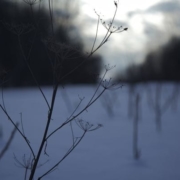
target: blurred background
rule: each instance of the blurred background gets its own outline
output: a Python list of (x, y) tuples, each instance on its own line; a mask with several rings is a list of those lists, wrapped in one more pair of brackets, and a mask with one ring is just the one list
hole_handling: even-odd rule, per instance
[[(114, 92), (109, 91), (100, 98), (96, 106), (81, 115), (92, 122), (97, 120), (106, 125), (104, 133), (99, 137), (105, 144), (101, 146), (96, 134), (94, 139), (98, 142), (91, 147), (102, 147), (96, 154), (102, 153), (106, 149), (111, 148), (114, 159), (108, 154), (103, 154), (100, 165), (91, 167), (91, 163), (81, 163), (84, 169), (84, 164), (88, 164), (90, 169), (95, 172), (101, 165), (115, 164), (115, 171), (110, 171), (109, 176), (122, 174), (119, 168), (124, 167), (124, 163), (128, 165), (122, 178), (130, 176), (137, 177), (128, 170), (134, 166), (139, 165), (134, 172), (143, 179), (147, 178), (154, 179), (154, 169), (157, 179), (177, 179), (179, 175), (180, 150), (179, 141), (179, 108), (180, 88), (179, 84), (180, 76), (180, 4), (179, 0), (120, 0), (115, 20), (113, 26), (129, 29), (120, 33), (114, 33), (106, 43), (86, 61), (91, 50), (97, 33), (95, 48), (101, 43), (108, 30), (100, 22), (97, 30), (98, 15), (106, 24), (110, 23), (116, 9), (116, 1), (108, 0), (0, 0), (0, 82), (2, 103), (0, 105), (6, 110), (6, 103), (10, 113), (18, 119), (20, 113), (26, 120), (26, 127), (33, 139), (37, 140), (44, 118), (47, 114), (44, 102), (38, 91), (29, 88), (37, 85), (44, 86), (43, 90), (47, 98), (51, 97), (51, 91), (55, 80), (60, 80), (61, 87), (57, 97), (63, 100), (58, 102), (54, 119), (59, 123), (59, 106), (62, 111), (61, 117), (67, 119), (71, 113), (84, 98), (93, 100), (99, 92), (94, 86), (86, 86), (90, 84), (97, 84), (106, 67), (113, 67), (106, 78), (111, 78), (115, 81), (128, 85)], [(143, 157), (147, 157), (148, 167), (145, 161), (139, 161), (141, 164), (135, 164), (131, 167), (129, 161), (129, 154), (131, 154), (131, 144), (133, 144), (133, 155), (136, 160), (142, 155), (138, 145), (138, 131), (140, 136), (140, 146), (143, 150)], [(9, 122), (3, 121), (0, 125), (0, 140), (4, 138), (4, 144), (0, 144), (3, 147), (11, 131)], [(10, 161), (4, 160), (5, 163), (10, 162), (7, 167), (9, 172), (10, 163), (14, 170), (14, 159), (9, 154)], [(159, 136), (154, 135), (154, 121), (157, 132), (167, 132)], [(22, 147), (14, 141), (17, 147), (16, 151), (22, 153)], [(63, 172), (74, 177), (71, 173), (66, 173), (69, 168), (69, 164)], [(35, 128), (38, 129), (36, 137), (31, 130)], [(73, 167), (78, 167), (77, 173), (81, 167), (75, 165), (70, 163)], [(109, 80), (102, 83), (108, 86)], [(49, 9), (49, 2), (51, 2), (51, 13)], [(6, 176), (6, 167), (3, 165), (5, 175)], [(8, 87), (7, 91), (3, 91), (4, 87)], [(33, 124), (31, 120), (39, 120)], [(84, 155), (94, 161), (91, 156)], [(81, 84), (85, 86), (70, 86)], [(109, 159), (104, 163), (104, 157)], [(97, 179), (112, 179), (108, 177)], [(101, 175), (108, 175), (102, 171)], [(143, 125), (138, 129), (139, 123)], [(75, 69), (78, 64), (83, 64)], [(108, 138), (110, 143), (105, 143)], [(114, 149), (119, 152), (114, 154)], [(22, 87), (28, 87), (26, 91)], [(82, 178), (82, 170), (79, 174)], [(92, 176), (86, 176), (93, 180)]]
[[(91, 59), (78, 68), (75, 72), (64, 79), (62, 83), (68, 83), (72, 84), (77, 83), (96, 83), (100, 74), (104, 69), (104, 65), (116, 66), (108, 75), (117, 81), (133, 82), (158, 81), (179, 81), (180, 77), (180, 73), (179, 69), (180, 65), (180, 23), (179, 19), (180, 15), (180, 2), (176, 0), (158, 0), (144, 1), (138, 0), (134, 1), (126, 0), (127, 1), (120, 0), (114, 26), (119, 27), (119, 26), (128, 27), (128, 30), (121, 33), (112, 34), (108, 42), (103, 45), (94, 55)], [(48, 9), (48, 1), (44, 0), (0, 0), (0, 78), (2, 83), (6, 86), (34, 86), (35, 84), (26, 64), (23, 59), (21, 45), (23, 48), (24, 54), (38, 81), (43, 85), (51, 85), (53, 80), (53, 72), (51, 64), (54, 59), (52, 45), (50, 40), (51, 31), (51, 21)], [(85, 0), (55, 0), (50, 2), (53, 10), (53, 15), (54, 31), (56, 39), (66, 60), (63, 62), (62, 75), (70, 71), (79, 63), (83, 61), (91, 50), (95, 37), (97, 25), (97, 13), (106, 23), (110, 22), (115, 11), (115, 5), (113, 0), (108, 0), (105, 2), (102, 0), (91, 1)], [(100, 44), (107, 31), (102, 24), (99, 24), (98, 33), (98, 37), (95, 46), (96, 47)]]

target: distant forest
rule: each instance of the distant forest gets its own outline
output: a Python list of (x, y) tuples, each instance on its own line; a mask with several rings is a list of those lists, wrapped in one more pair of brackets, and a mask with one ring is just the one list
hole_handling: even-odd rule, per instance
[[(32, 77), (32, 72), (41, 85), (53, 85), (53, 72), (52, 61), (56, 61), (58, 53), (61, 62), (59, 67), (59, 75), (63, 76), (74, 69), (78, 64), (84, 61), (87, 56), (83, 51), (83, 44), (80, 36), (71, 20), (72, 16), (70, 12), (62, 12), (58, 12), (59, 19), (62, 21), (60, 22), (53, 21), (54, 25), (54, 35), (56, 38), (57, 44), (53, 44), (51, 40), (52, 29), (51, 28), (51, 22), (49, 12), (42, 8), (40, 9), (37, 8), (32, 10), (25, 2), (18, 3), (14, 1), (0, 0), (0, 81), (1, 85), (13, 87), (28, 86), (34, 86), (35, 83)], [(61, 83), (94, 83), (97, 81), (97, 77), (101, 69), (102, 60), (100, 56), (93, 56), (79, 67), (71, 74), (64, 78)], [(23, 58), (27, 58), (29, 66), (32, 70), (31, 73)], [(70, 35), (73, 31), (75, 39)]]
[(145, 60), (142, 64), (138, 65), (134, 64), (130, 65), (125, 71), (126, 72), (122, 75), (117, 74), (116, 79), (116, 81), (120, 81), (136, 83), (140, 82), (151, 81), (180, 81), (180, 38), (178, 37), (172, 37), (167, 44), (163, 45), (155, 51), (150, 52), (146, 57)]
[(168, 43), (162, 46), (154, 52), (150, 52), (146, 57), (145, 62), (139, 65), (130, 65), (127, 69), (123, 78), (121, 79), (117, 79), (121, 76), (117, 76), (118, 78), (116, 79), (129, 82), (159, 81), (180, 81), (180, 38), (178, 37), (172, 37)]

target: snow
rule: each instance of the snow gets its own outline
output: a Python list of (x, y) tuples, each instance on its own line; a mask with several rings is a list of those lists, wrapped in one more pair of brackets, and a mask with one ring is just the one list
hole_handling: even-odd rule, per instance
[[(152, 107), (148, 104), (148, 96), (147, 86), (151, 89), (152, 96), (155, 92), (156, 84), (144, 85), (142, 84), (135, 87), (135, 92), (139, 93), (141, 97), (140, 106), (140, 116), (138, 138), (138, 147), (142, 153), (138, 161), (133, 158), (132, 142), (133, 136), (133, 118), (128, 116), (129, 88), (128, 84), (122, 88), (115, 91), (109, 91), (104, 95), (86, 111), (78, 117), (84, 120), (95, 124), (100, 123), (104, 126), (96, 131), (88, 132), (83, 140), (71, 154), (59, 165), (57, 169), (42, 179), (47, 180), (59, 180), (57, 179), (69, 180), (73, 179), (78, 180), (171, 180), (180, 180), (180, 145), (179, 141), (180, 133), (180, 114), (178, 103), (177, 109), (173, 109), (171, 103), (167, 110), (162, 113), (162, 128), (160, 132), (156, 131), (155, 112)], [(28, 138), (36, 153), (38, 148), (46, 121), (48, 108), (39, 91), (33, 88), (31, 89), (5, 89), (4, 94), (5, 105), (9, 114), (15, 122), (21, 122), (21, 112), (25, 134)], [(80, 107), (77, 112), (82, 108), (91, 97), (95, 89), (95, 86), (68, 86), (64, 89), (60, 88), (57, 95), (51, 128), (49, 132), (66, 120), (68, 116), (73, 110), (79, 102), (81, 98), (85, 97)], [(18, 160), (22, 161), (24, 154), (27, 160), (31, 154), (26, 144), (20, 135), (17, 132), (12, 143), (5, 155), (0, 161), (0, 179), (5, 180), (24, 179), (24, 169), (18, 165), (14, 158), (14, 154)], [(62, 129), (48, 140), (47, 152), (49, 156), (42, 154), (40, 161), (42, 163), (49, 161), (37, 169), (35, 179), (45, 172), (64, 155), (72, 144), (72, 137), (70, 127), (69, 125)], [(0, 124), (3, 130), (3, 136), (0, 140), (0, 150), (3, 148), (9, 137), (13, 127), (3, 112), (1, 110), (0, 117)], [(161, 104), (163, 104), (173, 91), (176, 86), (173, 84), (162, 84)], [(113, 114), (109, 115), (103, 101), (107, 94), (109, 98), (117, 98), (111, 106)], [(52, 92), (52, 88), (42, 88), (49, 102)], [(74, 122), (73, 127), (75, 136), (79, 136), (83, 133)]]

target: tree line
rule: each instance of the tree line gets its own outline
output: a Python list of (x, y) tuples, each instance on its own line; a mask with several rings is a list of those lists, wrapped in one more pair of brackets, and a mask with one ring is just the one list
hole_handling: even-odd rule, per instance
[[(144, 62), (142, 64), (138, 65), (134, 64), (129, 66), (126, 70), (124, 77), (121, 80), (129, 82), (133, 82), (152, 81), (179, 81), (180, 79), (180, 38), (178, 37), (172, 37), (167, 44), (162, 45), (160, 48), (155, 51), (150, 52), (146, 57)], [(119, 79), (119, 76), (117, 76), (117, 79)]]
[[(16, 2), (0, 0), (0, 76), (0, 83), (6, 86), (11, 86), (15, 87), (24, 86), (33, 86), (35, 85), (29, 69), (24, 60), (25, 57), (38, 82), (42, 85), (51, 85), (53, 81), (53, 61), (59, 61), (59, 69), (61, 76), (65, 75), (76, 67), (78, 63), (84, 62), (73, 73), (63, 78), (62, 83), (94, 83), (97, 81), (97, 77), (101, 69), (101, 64), (102, 60), (100, 56), (93, 56), (89, 61), (85, 62), (83, 61), (87, 58), (87, 54), (83, 52), (84, 47), (80, 36), (77, 31), (75, 26), (67, 18), (69, 11), (65, 17), (63, 13), (59, 12), (58, 15), (62, 23), (54, 21), (54, 27), (53, 31), (57, 43), (53, 43), (49, 35), (52, 31), (51, 26), (51, 18), (47, 11), (43, 8), (30, 9), (28, 5), (27, 7), (25, 2), (18, 3)], [(76, 37), (76, 41), (71, 38), (70, 31), (74, 32)], [(64, 22), (69, 21), (68, 29)], [(69, 14), (68, 18), (71, 18)], [(22, 53), (22, 47), (24, 53)]]

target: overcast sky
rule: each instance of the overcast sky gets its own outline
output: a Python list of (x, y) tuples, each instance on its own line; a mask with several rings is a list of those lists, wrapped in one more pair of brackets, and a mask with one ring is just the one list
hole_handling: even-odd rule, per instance
[[(116, 65), (116, 71), (123, 70), (130, 63), (141, 63), (145, 58), (145, 56), (149, 51), (158, 49), (161, 44), (166, 43), (171, 36), (175, 35), (180, 36), (180, 4), (179, 0), (120, 0), (119, 3), (118, 13), (117, 14), (115, 24), (117, 26), (124, 25), (129, 30), (119, 34), (113, 34), (109, 41), (100, 51), (103, 55), (106, 64)], [(81, 0), (81, 12), (79, 16), (80, 24), (82, 31), (87, 47), (91, 46), (93, 38), (95, 34), (96, 28), (96, 21), (97, 17), (94, 12), (94, 8), (98, 13), (102, 14), (103, 19), (107, 22), (111, 18), (115, 9), (114, 2), (113, 0)], [(105, 32), (105, 28), (101, 25), (99, 32), (99, 41), (101, 40)]]

